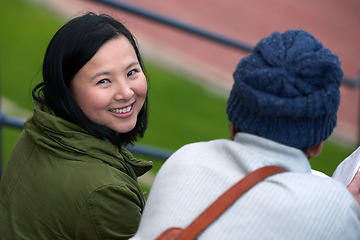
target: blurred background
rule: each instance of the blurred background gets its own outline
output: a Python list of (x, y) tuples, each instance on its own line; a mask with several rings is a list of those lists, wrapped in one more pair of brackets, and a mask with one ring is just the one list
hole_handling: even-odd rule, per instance
[[(339, 56), (346, 79), (353, 82), (359, 81), (360, 65), (358, 58), (360, 54), (360, 1), (354, 0), (248, 0), (171, 0), (167, 1), (155, 0), (98, 1), (82, 0), (0, 0), (0, 53), (1, 109), (6, 115), (24, 119), (32, 114), (31, 90), (41, 79), (42, 60), (48, 43), (57, 30), (70, 19), (89, 11), (109, 14), (125, 24), (136, 37), (144, 59), (150, 87), (150, 113), (149, 126), (144, 138), (138, 143), (163, 149), (170, 153), (185, 144), (198, 141), (206, 141), (219, 138), (229, 138), (228, 131), (229, 124), (226, 115), (226, 100), (232, 85), (232, 74), (239, 60), (250, 52), (200, 37), (139, 16), (114, 7), (103, 2), (118, 2), (168, 18), (175, 21), (207, 31), (244, 44), (246, 46), (254, 46), (261, 38), (266, 37), (275, 31), (283, 32), (289, 29), (304, 29), (322, 41), (323, 45)], [(338, 163), (356, 149), (359, 144), (360, 128), (360, 94), (359, 85), (353, 87), (345, 84), (341, 87), (341, 101), (338, 118), (338, 126), (319, 157), (310, 160), (312, 167), (331, 176)], [(3, 170), (13, 146), (22, 129), (10, 127), (2, 127), (2, 154)], [(154, 161), (155, 167), (153, 171), (145, 176), (142, 181), (146, 188), (150, 188), (152, 180), (163, 161), (140, 155), (138, 157)]]

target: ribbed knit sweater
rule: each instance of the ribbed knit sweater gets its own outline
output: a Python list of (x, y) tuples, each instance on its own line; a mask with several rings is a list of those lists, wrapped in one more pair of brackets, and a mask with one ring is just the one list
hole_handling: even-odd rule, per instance
[(243, 133), (238, 133), (234, 141), (228, 140), (217, 140), (186, 145), (173, 154), (165, 163), (157, 175), (152, 187), (137, 233), (133, 239), (154, 239), (169, 227), (185, 227), (218, 197), (231, 186), (248, 173), (265, 165), (277, 165), (286, 168), (289, 172), (278, 174), (270, 177), (252, 188), (239, 199), (218, 219), (200, 235), (197, 239), (238, 239), (305, 240), (310, 239), (319, 240), (360, 239), (360, 208), (353, 198), (344, 186), (332, 179), (313, 175), (307, 158), (302, 151), (259, 137)]

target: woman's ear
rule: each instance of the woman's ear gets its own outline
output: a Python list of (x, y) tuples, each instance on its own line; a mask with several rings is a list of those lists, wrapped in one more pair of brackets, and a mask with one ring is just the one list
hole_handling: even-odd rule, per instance
[(321, 153), (324, 143), (324, 141), (321, 142), (309, 148), (305, 153), (307, 156), (308, 157), (313, 157), (317, 156)]
[(230, 129), (229, 130), (230, 136), (232, 140), (234, 139), (237, 132), (236, 128), (232, 125), (234, 124), (230, 124)]

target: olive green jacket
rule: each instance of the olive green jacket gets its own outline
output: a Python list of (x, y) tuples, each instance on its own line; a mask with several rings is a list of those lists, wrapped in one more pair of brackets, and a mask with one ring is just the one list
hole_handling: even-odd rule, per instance
[(152, 167), (152, 163), (142, 160), (136, 160), (127, 149), (119, 149), (109, 142), (95, 138), (78, 126), (55, 116), (46, 110), (42, 110), (39, 106), (34, 106), (34, 115), (26, 121), (24, 129), (13, 150), (0, 183), (0, 240), (33, 239), (128, 239), (136, 232), (145, 203), (145, 198), (135, 177), (142, 175)]

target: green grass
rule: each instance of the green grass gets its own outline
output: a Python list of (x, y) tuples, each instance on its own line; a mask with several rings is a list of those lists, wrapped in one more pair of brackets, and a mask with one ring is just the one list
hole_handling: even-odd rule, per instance
[[(220, 138), (228, 138), (228, 123), (225, 110), (226, 104), (226, 99), (210, 92), (188, 77), (157, 66), (146, 60), (145, 64), (150, 84), (150, 92), (149, 99), (150, 107), (149, 126), (144, 138), (138, 142), (171, 150), (175, 150), (185, 144), (198, 141), (205, 141)], [(28, 111), (32, 110), (31, 90), (41, 79), (41, 66), (46, 47), (52, 36), (65, 21), (47, 10), (28, 1), (20, 0), (5, 0), (0, 2), (0, 62), (1, 92), (4, 96)], [(338, 163), (350, 154), (353, 149), (347, 149), (330, 142), (326, 142), (322, 155), (310, 160), (314, 169), (320, 170), (331, 175)], [(3, 153), (4, 165), (8, 158), (12, 148), (21, 130), (5, 127), (3, 131)], [(155, 160), (154, 175), (160, 167), (162, 161)]]
[(340, 146), (335, 143), (330, 141), (326, 141), (324, 145), (324, 147), (320, 155), (317, 157), (310, 159), (310, 163), (313, 169), (318, 170), (330, 176), (331, 176), (338, 165), (339, 163), (352, 153), (355, 149), (353, 149), (349, 147)]
[[(19, 106), (31, 113), (32, 105), (31, 90), (35, 84), (41, 80), (41, 69), (43, 56), (47, 45), (55, 31), (63, 24), (61, 19), (54, 17), (52, 13), (44, 10), (35, 5), (23, 0), (3, 0), (0, 4), (0, 77), (1, 83), (0, 88), (2, 97), (9, 99)], [(13, 129), (8, 127), (4, 127), (2, 133), (3, 147), (2, 157), (4, 166), (14, 144), (21, 131), (17, 129)], [(19, 116), (25, 116), (21, 112)]]
[(190, 81), (184, 80), (183, 76), (155, 67), (147, 62), (150, 87), (150, 92), (149, 96), (150, 102), (149, 127), (144, 138), (141, 143), (160, 146), (168, 149), (175, 150), (187, 143), (198, 141), (204, 141), (219, 138), (228, 138), (228, 123), (225, 110), (226, 106), (226, 99), (209, 92), (205, 90), (200, 86)]
[(31, 109), (32, 104), (30, 91), (37, 81), (41, 81), (41, 69), (44, 52), (52, 36), (55, 32), (63, 23), (59, 18), (54, 17), (52, 13), (45, 11), (37, 5), (31, 4), (27, 1), (21, 0), (2, 0), (0, 4), (0, 35), (0, 57), (1, 83), (1, 91), (3, 95), (15, 101), (18, 105), (27, 109)]

